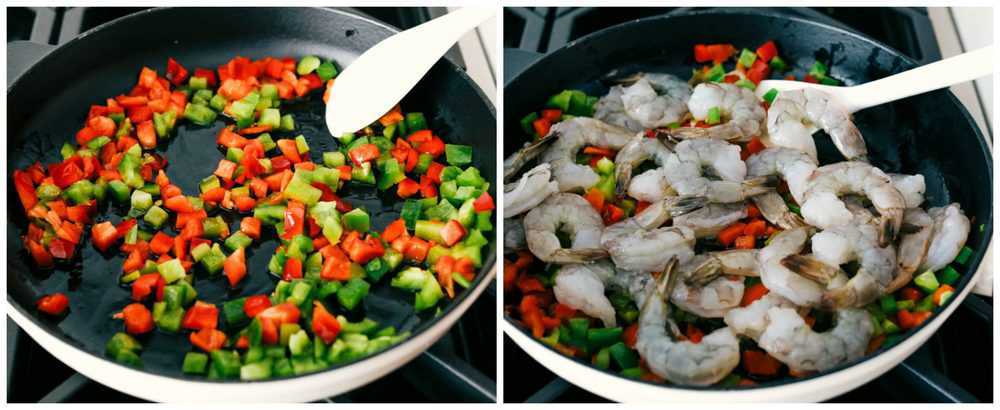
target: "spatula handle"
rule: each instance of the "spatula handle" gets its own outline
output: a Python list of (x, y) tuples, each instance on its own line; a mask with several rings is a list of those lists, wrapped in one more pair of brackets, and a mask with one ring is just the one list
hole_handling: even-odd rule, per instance
[(953, 85), (989, 75), (993, 72), (994, 46), (990, 45), (973, 51), (951, 57), (859, 86), (851, 87), (851, 91), (846, 93), (844, 102), (850, 112), (854, 112), (870, 107)]

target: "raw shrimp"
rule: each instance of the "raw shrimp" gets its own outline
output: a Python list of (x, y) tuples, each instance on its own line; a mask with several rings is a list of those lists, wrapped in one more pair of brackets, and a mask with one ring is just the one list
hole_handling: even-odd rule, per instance
[(574, 309), (580, 310), (590, 316), (600, 319), (606, 327), (614, 327), (616, 324), (615, 309), (605, 295), (605, 286), (615, 275), (615, 268), (607, 259), (591, 264), (573, 264), (563, 265), (556, 273), (553, 291), (556, 298), (559, 302)]
[(893, 174), (888, 174), (894, 187), (899, 191), (904, 199), (905, 208), (915, 208), (921, 205), (924, 200), (924, 195), (926, 188), (924, 176), (920, 174), (912, 175), (891, 173)]
[[(805, 263), (801, 260), (782, 265), (799, 274), (808, 276), (815, 281), (827, 285), (820, 306), (827, 309), (864, 306), (884, 294), (896, 275), (896, 254), (892, 247), (880, 247), (877, 242), (878, 230), (874, 225), (857, 225), (851, 224), (831, 228), (818, 233), (812, 237), (812, 246), (813, 256), (827, 266), (816, 270), (816, 264)], [(831, 283), (831, 275), (840, 276), (840, 269), (829, 269), (829, 267), (837, 267), (851, 261), (858, 261), (860, 266), (857, 272), (843, 285)]]
[(773, 307), (787, 307), (794, 308), (795, 304), (774, 292), (769, 292), (762, 297), (756, 300), (747, 306), (731, 309), (724, 316), (724, 322), (735, 334), (747, 336), (756, 341), (767, 327), (768, 323), (767, 312)]
[(640, 132), (644, 130), (643, 125), (638, 121), (630, 117), (625, 111), (625, 107), (622, 100), (625, 88), (619, 84), (611, 87), (608, 93), (599, 99), (595, 105), (594, 118), (605, 122), (609, 124), (624, 128), (634, 132)]
[(934, 220), (923, 210), (919, 208), (907, 209), (904, 213), (901, 239), (897, 249), (897, 275), (886, 287), (885, 293), (891, 293), (909, 283), (914, 273), (919, 268), (925, 257), (932, 238), (934, 227)]
[[(742, 277), (734, 280), (721, 274), (722, 267), (717, 260), (707, 255), (698, 255), (678, 270), (684, 277), (675, 284), (670, 296), (672, 302), (682, 309), (704, 318), (715, 318), (722, 317), (727, 311), (739, 306), (743, 296), (744, 288), (744, 282)], [(689, 285), (686, 279), (691, 276), (705, 278), (714, 278), (703, 284)]]
[(879, 244), (884, 246), (894, 241), (902, 222), (903, 211), (906, 206), (904, 198), (891, 182), (889, 176), (877, 168), (866, 163), (853, 161), (849, 161), (818, 167), (808, 182), (801, 209), (805, 222), (823, 229), (851, 223), (853, 215), (838, 196), (851, 193), (862, 194), (868, 197), (880, 216)]
[[(740, 147), (723, 141), (708, 139), (694, 139), (682, 141), (676, 145), (674, 153), (662, 168), (664, 175), (672, 188), (680, 195), (704, 197), (710, 202), (721, 203), (739, 202), (756, 195), (771, 191), (776, 182), (773, 178), (767, 177), (744, 180), (746, 173), (746, 164), (739, 158)], [(722, 180), (711, 180), (704, 175), (707, 170)]]
[(806, 152), (813, 159), (817, 158), (815, 143), (810, 132), (810, 126), (814, 125), (829, 134), (836, 147), (850, 161), (866, 161), (867, 151), (864, 139), (858, 129), (851, 120), (850, 114), (838, 103), (823, 92), (807, 88), (803, 90), (782, 91), (767, 110), (767, 128), (770, 141), (774, 145), (792, 148)]
[(684, 277), (684, 282), (689, 285), (701, 286), (713, 280), (719, 275), (733, 275), (745, 277), (759, 277), (759, 249), (732, 249), (730, 250), (709, 252), (695, 257), (700, 263), (699, 268), (693, 271)]
[[(657, 139), (647, 138), (640, 134), (636, 136), (618, 151), (615, 160), (616, 196), (622, 196), (626, 193), (636, 199), (648, 202), (652, 202), (664, 198), (670, 187), (667, 181), (663, 178), (661, 168), (667, 163), (673, 152)], [(646, 160), (653, 160), (659, 167), (647, 171), (636, 178), (635, 183), (631, 183), (633, 169)]]
[(522, 218), (518, 217), (519, 218), (506, 218), (503, 223), (504, 229), (504, 248), (505, 252), (514, 252), (526, 249), (527, 245)]
[(550, 135), (526, 144), (519, 150), (504, 160), (504, 183), (510, 182), (513, 177), (527, 164), (543, 153), (556, 138), (549, 138), (553, 135)]
[(636, 343), (636, 349), (646, 364), (653, 373), (673, 383), (685, 385), (712, 385), (725, 377), (739, 364), (739, 341), (728, 327), (721, 328), (703, 337), (699, 343), (678, 340), (681, 334), (677, 326), (670, 317), (670, 308), (665, 297), (672, 293), (674, 285), (677, 281), (677, 275), (674, 271), (677, 263), (674, 259), (668, 266), (654, 286), (648, 287), (649, 293), (641, 305)]
[(968, 238), (970, 227), (970, 221), (965, 215), (958, 203), (953, 203), (948, 206), (928, 209), (928, 213), (934, 221), (934, 232), (924, 261), (920, 267), (921, 272), (930, 270), (935, 271), (942, 269), (955, 259)]
[[(760, 274), (762, 282), (770, 291), (790, 300), (799, 306), (820, 306), (825, 289), (823, 285), (787, 268), (781, 263), (783, 259), (789, 256), (798, 254), (808, 241), (812, 231), (810, 226), (781, 231), (774, 236), (769, 244), (760, 250), (758, 258), (760, 265)], [(836, 281), (839, 285), (847, 280), (841, 276), (835, 276), (828, 279), (828, 282)]]
[(716, 236), (721, 230), (747, 216), (747, 207), (741, 202), (726, 204), (709, 204), (702, 208), (674, 218), (673, 226), (678, 227), (686, 227), (690, 229), (694, 232), (696, 238), (707, 238)]
[[(601, 234), (604, 228), (603, 221), (595, 209), (581, 196), (568, 193), (557, 193), (550, 196), (539, 206), (534, 208), (526, 214), (523, 221), (526, 239), (530, 251), (541, 260), (550, 263), (584, 263), (607, 257), (607, 252), (600, 247)], [(563, 248), (555, 232), (562, 231), (570, 236), (572, 243), (570, 248)]]
[(834, 327), (824, 332), (815, 332), (794, 309), (786, 307), (773, 307), (767, 310), (767, 326), (757, 341), (760, 347), (795, 372), (823, 371), (845, 362), (857, 359), (863, 356), (874, 330), (869, 313), (863, 309), (842, 309), (837, 311), (834, 319), (836, 323)]
[(558, 192), (558, 183), (551, 180), (551, 166), (547, 163), (542, 163), (522, 175), (518, 182), (506, 185), (503, 197), (504, 209), (504, 218), (509, 218), (520, 214), (534, 208), (552, 194)]
[(688, 108), (695, 120), (705, 120), (711, 108), (717, 108), (720, 112), (723, 123), (708, 128), (692, 127), (682, 127), (674, 129), (663, 130), (673, 139), (711, 138), (732, 141), (748, 141), (751, 137), (760, 135), (766, 114), (754, 92), (742, 87), (726, 83), (701, 83), (696, 86), (688, 102)]
[(543, 155), (540, 160), (551, 164), (554, 177), (558, 183), (561, 192), (578, 190), (582, 191), (596, 184), (600, 178), (590, 166), (576, 163), (577, 152), (586, 146), (590, 146), (618, 150), (630, 141), (633, 135), (630, 131), (588, 117), (575, 117), (552, 126), (550, 134), (547, 138), (559, 137)]
[(624, 88), (621, 99), (625, 113), (631, 118), (637, 121), (645, 128), (652, 128), (663, 127), (673, 123), (678, 123), (688, 112), (687, 104), (692, 95), (692, 89), (688, 83), (675, 76), (668, 74), (640, 74), (632, 85)]
[[(755, 177), (778, 175), (785, 179), (793, 198), (800, 203), (808, 179), (817, 166), (816, 161), (803, 152), (795, 149), (780, 147), (769, 147), (746, 159), (748, 176)], [(785, 229), (791, 229), (806, 225), (801, 217), (790, 210), (782, 197), (776, 193), (771, 192), (753, 197), (753, 201), (766, 220)]]
[(602, 247), (607, 250), (617, 267), (628, 271), (651, 272), (662, 271), (671, 258), (676, 257), (685, 262), (695, 255), (693, 249), (695, 238), (692, 230), (682, 227), (658, 227), (673, 217), (688, 212), (704, 204), (703, 200), (699, 198), (671, 197), (653, 203), (640, 214), (605, 228), (600, 241)]

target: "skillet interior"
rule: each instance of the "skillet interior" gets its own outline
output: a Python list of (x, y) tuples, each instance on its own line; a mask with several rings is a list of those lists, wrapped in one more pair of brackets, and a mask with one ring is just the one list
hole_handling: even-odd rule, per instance
[[(913, 60), (886, 46), (856, 33), (810, 21), (759, 10), (705, 11), (650, 17), (608, 28), (582, 38), (539, 59), (505, 85), (504, 155), (509, 156), (528, 140), (518, 121), (526, 114), (541, 108), (549, 96), (568, 88), (580, 89), (591, 95), (604, 95), (608, 89), (602, 81), (609, 73), (628, 74), (639, 71), (660, 71), (689, 79), (692, 69), (699, 66), (693, 59), (691, 49), (697, 43), (731, 43), (739, 47), (754, 47), (768, 40), (775, 40), (781, 55), (793, 68), (792, 72), (801, 78), (816, 59), (831, 63), (831, 75), (849, 85), (864, 83), (915, 67)], [(975, 253), (957, 287), (958, 292), (963, 290), (976, 270), (989, 243), (992, 231), (992, 157), (980, 131), (964, 108), (949, 91), (939, 90), (858, 112), (853, 119), (865, 137), (871, 162), (887, 172), (920, 173), (926, 177), (926, 206), (939, 206), (958, 201), (974, 225), (967, 244)], [(842, 161), (841, 157), (827, 136), (818, 134), (816, 140), (821, 164)], [(798, 379), (784, 379), (755, 385), (761, 387), (792, 383)], [(811, 377), (818, 377), (854, 364), (847, 363)], [(670, 386), (691, 389), (720, 389), (715, 387)]]
[[(102, 104), (105, 98), (126, 92), (134, 85), (140, 68), (146, 65), (163, 72), (168, 57), (173, 57), (190, 69), (197, 67), (215, 68), (237, 55), (251, 57), (316, 55), (336, 61), (342, 67), (395, 30), (383, 24), (340, 11), (298, 8), (265, 9), (180, 8), (152, 10), (127, 17), (93, 30), (58, 49), (27, 71), (8, 91), (9, 145), (7, 176), (39, 159), (44, 164), (59, 161), (58, 147), (72, 138), (84, 122), (89, 104)], [(83, 263), (42, 273), (33, 268), (19, 238), (28, 223), (11, 183), (8, 192), (7, 267), (8, 300), (31, 319), (66, 342), (103, 358), (104, 345), (114, 332), (121, 331), (121, 323), (109, 318), (129, 302), (129, 288), (116, 286), (124, 256), (105, 257), (88, 242), (89, 228), (80, 247)], [(433, 130), (445, 140), (474, 146), (474, 163), (488, 180), (495, 180), (495, 111), (484, 95), (455, 64), (442, 59), (402, 102), (403, 111), (424, 111)], [(219, 121), (208, 127), (180, 124), (172, 140), (156, 149), (168, 158), (167, 175), (187, 193), (197, 192), (199, 179), (211, 174), (222, 155), (213, 142), (223, 124)], [(276, 279), (266, 272), (266, 264), (278, 243), (271, 231), (264, 242), (247, 249), (250, 275), (232, 292), (221, 277), (209, 279), (199, 271), (194, 282), (201, 300), (217, 303), (236, 297), (270, 292)], [(355, 321), (363, 312), (382, 324), (417, 333), (437, 322), (432, 313), (414, 314), (411, 295), (380, 283), (365, 300), (364, 309), (347, 315)], [(188, 379), (180, 371), (180, 360), (191, 347), (185, 336), (156, 331), (142, 337), (144, 369), (157, 374)], [(287, 106), (294, 115), (298, 129), (289, 135), (304, 134), (309, 142), (313, 161), (319, 161), (322, 152), (336, 147), (323, 122), (323, 103), (317, 94), (308, 100)], [(341, 196), (357, 207), (366, 207), (373, 216), (373, 227), (380, 229), (399, 217), (402, 201), (387, 199), (373, 189), (344, 189)], [(41, 295), (66, 290), (71, 301), (69, 317), (57, 322), (35, 313), (34, 303)], [(472, 286), (478, 286), (495, 261), (495, 243), (483, 250), (483, 267)], [(108, 212), (106, 204), (97, 220), (119, 220), (128, 208)], [(451, 311), (469, 292), (462, 292), (456, 300), (442, 306), (442, 317)], [(239, 228), (239, 215), (226, 215), (232, 232)]]

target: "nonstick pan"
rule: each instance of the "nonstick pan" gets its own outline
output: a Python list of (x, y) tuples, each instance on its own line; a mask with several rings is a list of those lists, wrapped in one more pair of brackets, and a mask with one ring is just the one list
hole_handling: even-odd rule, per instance
[[(975, 251), (957, 286), (957, 292), (935, 316), (917, 328), (906, 332), (901, 342), (850, 363), (811, 376), (766, 382), (750, 387), (683, 387), (628, 379), (560, 354), (532, 337), (508, 316), (504, 324), (506, 333), (531, 356), (563, 378), (594, 393), (617, 401), (821, 401), (848, 391), (890, 370), (924, 343), (962, 302), (975, 283), (977, 269), (987, 248), (992, 231), (992, 160), (990, 150), (976, 124), (952, 93), (941, 89), (856, 113), (855, 121), (865, 138), (872, 163), (888, 172), (920, 173), (926, 177), (928, 206), (939, 206), (958, 201), (974, 223), (967, 245)], [(590, 95), (604, 95), (608, 87), (600, 80), (610, 73), (626, 74), (642, 70), (660, 70), (688, 79), (696, 65), (691, 54), (694, 43), (731, 43), (741, 47), (754, 47), (768, 40), (775, 40), (783, 58), (790, 62), (800, 79), (816, 59), (831, 63), (831, 74), (849, 85), (869, 82), (916, 66), (911, 58), (856, 32), (771, 11), (749, 10), (686, 12), (640, 19), (599, 31), (575, 41), (535, 61), (505, 85), (504, 156), (514, 153), (527, 139), (518, 122), (522, 116), (543, 106), (549, 96), (569, 87), (583, 90)], [(816, 137), (822, 164), (842, 160), (827, 136)]]
[[(89, 378), (140, 398), (162, 401), (307, 401), (338, 394), (369, 382), (408, 362), (443, 335), (495, 277), (495, 240), (484, 250), (483, 265), (470, 288), (442, 305), (440, 314), (412, 312), (412, 296), (380, 283), (365, 300), (363, 312), (379, 322), (413, 334), (405, 342), (373, 356), (313, 374), (259, 382), (215, 381), (181, 374), (180, 362), (190, 347), (185, 335), (156, 332), (142, 336), (144, 369), (135, 370), (103, 357), (105, 343), (122, 325), (110, 316), (129, 302), (128, 288), (117, 286), (123, 256), (104, 257), (85, 239), (80, 248), (82, 263), (45, 273), (33, 268), (19, 238), (28, 223), (12, 186), (8, 183), (7, 242), (7, 297), (10, 316), (32, 337), (62, 361)], [(151, 10), (125, 17), (93, 29), (46, 55), (12, 83), (8, 91), (8, 182), (14, 170), (40, 161), (44, 164), (60, 161), (58, 150), (83, 123), (90, 104), (103, 102), (105, 98), (129, 91), (143, 65), (164, 71), (168, 56), (190, 67), (217, 67), (238, 54), (250, 58), (317, 55), (345, 65), (396, 30), (380, 22), (340, 10), (296, 8), (177, 8)], [(491, 104), (460, 67), (442, 58), (401, 103), (405, 111), (424, 111), (432, 128), (446, 140), (474, 147), (474, 163), (489, 181), (495, 180), (495, 113)], [(199, 179), (211, 174), (222, 153), (213, 145), (222, 122), (206, 127), (182, 124), (170, 142), (156, 149), (169, 159), (168, 176), (186, 192), (197, 192)], [(241, 296), (271, 292), (276, 279), (267, 273), (265, 265), (278, 244), (273, 236), (248, 249), (249, 274), (240, 288), (230, 292), (224, 280), (197, 277), (195, 283), (200, 299), (215, 303)], [(316, 162), (320, 153), (336, 148), (323, 122), (323, 103), (317, 94), (308, 100), (290, 105), (299, 133), (306, 135)], [(373, 226), (380, 229), (398, 217), (403, 203), (369, 189), (347, 188), (341, 196), (353, 205), (366, 207), (373, 216)], [(40, 295), (65, 291), (71, 299), (69, 315), (59, 321), (38, 315), (33, 305)], [(238, 215), (227, 215), (232, 229), (238, 229)], [(122, 212), (105, 210), (98, 219)]]

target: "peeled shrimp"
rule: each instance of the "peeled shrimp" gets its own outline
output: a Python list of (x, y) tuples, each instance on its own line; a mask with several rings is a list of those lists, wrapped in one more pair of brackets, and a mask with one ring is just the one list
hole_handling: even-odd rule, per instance
[[(651, 138), (646, 138), (640, 134), (636, 136), (618, 151), (615, 158), (616, 195), (622, 196), (626, 193), (636, 199), (648, 202), (654, 202), (667, 196), (666, 194), (670, 189), (669, 183), (662, 176), (662, 167), (666, 165), (673, 152), (657, 139)], [(653, 160), (660, 168), (651, 169), (638, 176), (633, 183), (632, 176), (633, 169), (646, 160)]]
[(920, 267), (921, 271), (931, 270), (936, 271), (942, 269), (955, 259), (965, 243), (970, 231), (970, 222), (961, 209), (960, 205), (955, 202), (945, 207), (932, 208), (927, 212), (934, 221), (934, 232), (924, 261)]
[(715, 277), (703, 285), (689, 285), (686, 280), (678, 280), (670, 295), (671, 301), (682, 309), (704, 318), (713, 318), (722, 317), (728, 310), (738, 307), (742, 299), (744, 290), (744, 282), (742, 277), (735, 280), (721, 275), (721, 265), (714, 259), (707, 255), (699, 255), (679, 269), (685, 276), (709, 277)]
[(900, 174), (889, 174), (893, 185), (900, 193), (903, 197), (906, 208), (915, 208), (921, 205), (924, 200), (924, 195), (926, 188), (924, 176), (919, 174), (914, 175)]
[[(604, 227), (602, 219), (595, 209), (581, 196), (568, 193), (557, 193), (550, 196), (539, 206), (534, 208), (526, 214), (523, 221), (527, 245), (532, 253), (541, 260), (550, 263), (581, 263), (590, 262), (607, 256), (607, 252), (600, 247), (600, 239)], [(572, 241), (572, 248), (563, 248), (555, 232), (562, 231), (569, 235)]]
[(851, 193), (862, 194), (868, 197), (880, 215), (881, 223), (879, 234), (879, 244), (884, 246), (894, 241), (902, 222), (903, 211), (906, 206), (904, 198), (892, 184), (890, 177), (874, 166), (861, 162), (841, 162), (817, 168), (808, 182), (801, 209), (805, 222), (823, 229), (851, 223), (853, 215), (838, 196)]
[(896, 276), (890, 284), (886, 286), (886, 293), (891, 293), (910, 282), (914, 273), (921, 265), (925, 257), (932, 238), (934, 227), (934, 220), (923, 210), (919, 208), (913, 208), (905, 210), (903, 220), (903, 230), (897, 250), (897, 271)]
[(594, 146), (616, 150), (621, 148), (630, 141), (633, 135), (627, 130), (587, 117), (575, 117), (552, 126), (549, 138), (558, 137), (551, 147), (543, 154), (540, 160), (551, 164), (554, 177), (558, 183), (561, 192), (584, 190), (596, 184), (600, 178), (590, 166), (575, 163), (577, 154), (584, 146)]
[(767, 126), (770, 142), (775, 145), (797, 149), (805, 152), (814, 159), (818, 158), (815, 143), (810, 132), (810, 126), (813, 125), (827, 132), (838, 149), (849, 161), (866, 161), (867, 149), (860, 132), (851, 120), (850, 113), (826, 93), (809, 88), (801, 90), (783, 91), (774, 100), (767, 112)]
[(516, 184), (508, 184), (505, 188), (503, 197), (504, 209), (504, 217), (509, 218), (527, 211), (535, 207), (558, 190), (558, 183), (551, 180), (551, 166), (547, 163), (542, 163), (522, 175)]
[(815, 332), (794, 309), (786, 307), (773, 307), (767, 310), (767, 326), (756, 342), (761, 348), (796, 372), (822, 371), (848, 361), (854, 360), (863, 356), (874, 330), (869, 312), (862, 309), (841, 309), (836, 312), (834, 328), (823, 332)]
[(639, 132), (644, 130), (644, 126), (638, 121), (629, 116), (626, 112), (622, 97), (625, 91), (625, 86), (617, 85), (610, 88), (608, 93), (600, 98), (595, 105), (593, 118), (603, 121), (609, 124), (617, 126), (635, 132)]
[(669, 315), (670, 308), (665, 297), (673, 292), (673, 287), (677, 282), (677, 274), (673, 271), (677, 261), (672, 261), (654, 286), (649, 286), (640, 309), (639, 322), (636, 343), (636, 349), (646, 364), (653, 373), (673, 383), (685, 385), (711, 385), (726, 377), (739, 363), (739, 341), (728, 327), (721, 328), (707, 335), (698, 343), (678, 340), (681, 333)]
[[(811, 279), (789, 269), (780, 262), (790, 255), (797, 255), (807, 243), (813, 228), (804, 227), (794, 229), (781, 231), (773, 237), (768, 245), (761, 249), (758, 258), (760, 265), (760, 275), (763, 283), (770, 291), (787, 299), (800, 306), (816, 306), (820, 305), (825, 290), (825, 286)], [(842, 277), (830, 277), (827, 282), (836, 281), (839, 285), (847, 280)]]
[(637, 121), (645, 128), (656, 128), (679, 122), (688, 111), (687, 104), (692, 95), (692, 89), (688, 83), (675, 76), (668, 74), (641, 74), (635, 83), (625, 88), (621, 97), (625, 113)]
[(665, 131), (670, 137), (678, 139), (709, 138), (733, 141), (748, 141), (751, 137), (760, 135), (765, 117), (765, 112), (753, 92), (745, 88), (726, 83), (701, 83), (696, 86), (688, 102), (688, 108), (694, 119), (703, 121), (707, 118), (709, 110), (718, 107), (723, 123), (708, 128), (690, 127), (682, 127)]
[[(795, 149), (780, 147), (769, 147), (749, 157), (747, 161), (748, 176), (755, 177), (778, 175), (784, 178), (794, 199), (800, 203), (806, 186), (806, 182), (817, 166), (816, 161), (803, 152)], [(790, 210), (782, 197), (778, 193), (769, 192), (752, 198), (766, 220), (785, 229), (791, 229), (806, 225), (801, 217)]]
[(824, 292), (820, 306), (828, 309), (864, 306), (884, 294), (896, 275), (896, 254), (892, 247), (880, 247), (876, 240), (878, 235), (877, 228), (872, 225), (855, 225), (851, 224), (831, 228), (818, 233), (812, 237), (812, 252), (816, 259), (829, 267), (837, 267), (851, 261), (859, 261), (860, 267), (854, 276), (841, 286), (830, 283), (832, 275), (838, 275), (839, 269), (813, 269), (814, 265), (802, 262), (783, 265), (820, 283), (827, 284), (828, 290)]
[(592, 264), (575, 264), (563, 265), (556, 273), (553, 290), (555, 298), (561, 303), (575, 309), (579, 310), (592, 317), (600, 319), (606, 327), (614, 327), (616, 324), (615, 309), (605, 295), (605, 286), (615, 275), (614, 267), (609, 261), (603, 260)]
[(768, 326), (767, 313), (772, 307), (795, 307), (794, 303), (773, 292), (769, 292), (762, 297), (756, 300), (747, 306), (735, 308), (728, 311), (724, 316), (724, 321), (734, 333), (746, 336), (756, 341)]
[(671, 197), (655, 202), (637, 215), (607, 227), (601, 236), (600, 243), (608, 252), (618, 268), (629, 271), (650, 272), (662, 271), (670, 259), (676, 257), (685, 263), (694, 256), (693, 247), (696, 239), (692, 230), (682, 227), (659, 227), (672, 217), (688, 212), (702, 205), (703, 201), (697, 198)]
[[(672, 188), (680, 195), (689, 196), (706, 197), (710, 202), (721, 203), (739, 202), (746, 199), (773, 190), (766, 185), (775, 183), (769, 178), (759, 178), (744, 180), (746, 173), (746, 164), (739, 158), (740, 147), (722, 141), (709, 139), (694, 139), (682, 141), (676, 145), (674, 153), (662, 168), (664, 175)], [(707, 170), (722, 180), (712, 180), (704, 175)]]

